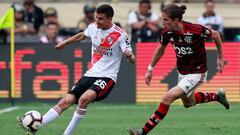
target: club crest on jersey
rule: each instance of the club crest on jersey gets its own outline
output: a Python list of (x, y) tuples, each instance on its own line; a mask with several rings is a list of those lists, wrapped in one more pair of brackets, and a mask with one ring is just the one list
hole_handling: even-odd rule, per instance
[(190, 36), (185, 36), (184, 41), (188, 43), (192, 43), (192, 37)]
[(109, 36), (107, 39), (109, 44), (112, 44), (113, 40), (113, 38)]

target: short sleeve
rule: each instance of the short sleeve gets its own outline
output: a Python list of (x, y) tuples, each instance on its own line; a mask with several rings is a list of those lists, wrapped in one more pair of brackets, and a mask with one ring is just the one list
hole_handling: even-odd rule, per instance
[(164, 46), (165, 46), (169, 43), (170, 35), (169, 35), (167, 30), (163, 29), (161, 32), (160, 39), (160, 43)]
[(206, 38), (211, 37), (212, 33), (211, 29), (208, 28), (204, 26), (203, 27), (202, 33), (205, 39)]
[(126, 32), (124, 32), (121, 36), (119, 43), (121, 44), (119, 44), (122, 51), (123, 52), (125, 52), (127, 50), (132, 51), (131, 44), (130, 44), (128, 36)]
[(89, 25), (88, 26), (84, 31), (84, 35), (87, 37), (91, 37), (91, 24)]

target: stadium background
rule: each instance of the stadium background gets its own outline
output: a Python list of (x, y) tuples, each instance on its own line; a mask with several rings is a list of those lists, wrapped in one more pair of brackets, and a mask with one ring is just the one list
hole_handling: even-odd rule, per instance
[[(56, 51), (53, 45), (30, 44), (26, 43), (16, 44), (15, 65), (15, 97), (17, 101), (55, 101), (65, 95), (65, 94), (79, 78), (88, 68), (90, 61), (90, 41), (85, 41), (78, 45), (76, 44), (69, 46), (61, 51)], [(146, 68), (158, 43), (138, 43), (135, 49), (137, 58), (136, 65), (129, 65), (124, 58), (119, 75), (118, 82), (114, 90), (105, 102), (132, 103), (158, 103), (163, 94), (177, 83), (176, 60), (173, 48), (169, 45), (163, 58), (156, 67), (154, 71), (154, 76), (151, 85), (147, 86), (144, 82), (144, 75), (146, 71)], [(223, 47), (225, 60), (225, 65), (223, 73), (217, 73), (216, 64), (217, 51), (215, 45), (212, 43), (207, 43), (206, 47), (208, 58), (208, 81), (198, 89), (200, 90), (213, 92), (222, 87), (226, 90), (228, 94), (227, 96), (231, 102), (240, 102), (240, 43), (229, 42), (223, 43)], [(10, 88), (10, 72), (9, 63), (10, 49), (9, 45), (2, 45), (1, 48), (2, 53), (0, 53), (0, 71), (1, 75), (0, 84), (0, 94), (1, 100), (7, 99), (8, 100)]]
[[(90, 59), (88, 55), (90, 49), (87, 41), (74, 46), (61, 52), (55, 52), (53, 45), (40, 46), (40, 43), (23, 43), (28, 40), (24, 39), (20, 39), (20, 43), (16, 42), (16, 53), (20, 55), (15, 55), (16, 59), (16, 99), (20, 99), (23, 101), (33, 100), (34, 98), (41, 99), (57, 99), (63, 96), (76, 80), (86, 71), (88, 62)], [(169, 51), (163, 60), (164, 65), (168, 65), (170, 67), (159, 65), (156, 71), (152, 86), (148, 87), (143, 83), (144, 73), (153, 51), (155, 47), (155, 43), (144, 45), (145, 44), (133, 45), (136, 50), (137, 62), (136, 67), (132, 66), (129, 71), (124, 60), (119, 76), (119, 81), (111, 97), (106, 101), (139, 103), (146, 102), (158, 102), (158, 100), (167, 89), (175, 84), (176, 84), (175, 59), (172, 51)], [(230, 102), (240, 102), (240, 92), (239, 63), (240, 59), (238, 54), (239, 48), (238, 43), (224, 43), (223, 48), (226, 55), (226, 66), (223, 74), (216, 74), (215, 65), (214, 57), (217, 55), (213, 45), (208, 45), (207, 49), (209, 57), (208, 66), (210, 68), (208, 80), (210, 80), (200, 89), (208, 89), (213, 91), (224, 85), (229, 93)], [(53, 1), (54, 0), (46, 1), (36, 1), (37, 5), (44, 10), (48, 7), (53, 7), (57, 9), (60, 22), (66, 27), (75, 27), (77, 20), (83, 16), (82, 9), (86, 1), (76, 0), (72, 0), (69, 2), (63, 0)], [(240, 5), (237, 0), (218, 0), (217, 3), (216, 12), (224, 17), (225, 38), (226, 40), (231, 42), (231, 36), (239, 32), (240, 28), (240, 17), (237, 13), (240, 11), (239, 6)], [(3, 44), (0, 55), (0, 73), (5, 76), (0, 78), (0, 100), (8, 98), (10, 87), (10, 71), (8, 61), (9, 63), (10, 49), (8, 44)], [(122, 26), (126, 26), (128, 11), (137, 9), (137, 1), (132, 0), (130, 1), (119, 1), (115, 0), (111, 2), (111, 4), (115, 10), (114, 21), (120, 22)], [(184, 19), (189, 21), (196, 22), (196, 18), (204, 11), (203, 1), (190, 0), (188, 3), (184, 3), (188, 8), (186, 14), (184, 15)], [(1, 0), (0, 15), (3, 15), (11, 4), (10, 2), (21, 2), (20, 0), (10, 1)], [(153, 0), (152, 7), (152, 11), (160, 15), (160, 3)], [(52, 66), (45, 67), (44, 62), (50, 62)], [(103, 3), (107, 1), (93, 1), (99, 4)], [(61, 53), (64, 53), (64, 59), (60, 58)], [(55, 65), (60, 64), (58, 68), (54, 69)], [(47, 54), (45, 59), (42, 54)], [(59, 76), (62, 80), (57, 80)], [(61, 78), (62, 74), (65, 78)], [(48, 94), (51, 90), (52, 94)], [(79, 64), (82, 66), (77, 66)]]
[[(171, 47), (169, 46), (165, 55), (154, 71), (154, 76), (151, 86), (146, 86), (144, 82), (144, 73), (157, 43), (141, 43), (133, 47), (137, 57), (137, 61), (136, 65), (130, 65), (123, 59), (117, 85), (109, 97), (101, 104), (92, 105), (85, 122), (73, 133), (86, 135), (95, 134), (118, 135), (126, 134), (125, 128), (131, 126), (140, 127), (155, 109), (161, 97), (168, 89), (176, 84), (177, 78), (175, 63), (175, 55)], [(54, 45), (44, 46), (39, 43), (15, 43), (16, 48), (15, 55), (16, 60), (15, 79), (15, 104), (20, 108), (9, 113), (0, 113), (0, 131), (6, 134), (17, 135), (21, 131), (15, 127), (14, 120), (16, 115), (22, 114), (28, 110), (35, 109), (45, 113), (59, 98), (61, 98), (77, 79), (87, 70), (90, 59), (90, 50), (89, 41), (85, 41), (80, 43), (72, 45), (61, 51), (55, 51)], [(174, 104), (168, 117), (162, 125), (157, 127), (151, 134), (155, 135), (162, 131), (163, 135), (177, 134), (182, 135), (191, 135), (189, 134), (202, 135), (206, 134), (215, 135), (236, 135), (240, 132), (239, 129), (240, 121), (239, 117), (240, 87), (240, 42), (224, 42), (223, 48), (225, 59), (225, 65), (224, 72), (220, 74), (216, 72), (216, 48), (211, 42), (206, 45), (208, 60), (208, 65), (209, 73), (208, 80), (199, 90), (215, 91), (221, 87), (225, 88), (227, 92), (227, 96), (231, 102), (232, 107), (231, 111), (226, 111), (219, 105), (212, 104), (204, 106), (198, 106), (192, 109), (185, 111), (179, 104)], [(36, 2), (43, 10), (49, 7), (53, 7), (57, 9), (59, 13), (59, 20), (67, 27), (75, 27), (77, 20), (83, 16), (82, 11), (85, 1), (80, 1), (54, 0), (48, 1), (45, 0)], [(9, 106), (10, 76), (10, 48), (9, 43), (5, 44), (1, 44), (0, 55), (0, 110)], [(233, 0), (218, 0), (216, 11), (223, 16), (224, 22), (225, 32), (239, 33), (240, 19), (239, 13), (240, 9), (240, 4)], [(124, 25), (127, 23), (127, 14), (130, 9), (137, 9), (137, 1), (116, 0), (111, 3), (116, 13), (114, 20), (119, 22)], [(59, 129), (64, 130), (74, 111), (74, 106), (64, 114), (63, 118), (42, 130), (39, 134), (60, 133)], [(184, 18), (189, 21), (196, 22), (196, 18), (204, 11), (203, 1), (190, 0), (190, 2), (186, 4), (188, 8)], [(0, 17), (6, 12), (12, 1), (0, 0)], [(152, 3), (152, 10), (160, 15), (159, 3)], [(181, 130), (187, 127), (191, 128), (191, 131)], [(231, 40), (231, 33), (225, 38)], [(106, 2), (99, 0), (99, 4)], [(102, 127), (107, 128), (102, 132)], [(109, 117), (109, 120), (103, 118)], [(117, 131), (114, 133), (110, 132)]]

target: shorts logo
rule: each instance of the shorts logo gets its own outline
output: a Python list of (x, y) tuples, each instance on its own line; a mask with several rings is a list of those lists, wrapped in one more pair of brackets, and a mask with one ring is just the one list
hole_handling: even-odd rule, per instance
[(195, 81), (193, 79), (189, 80), (190, 79), (186, 80), (192, 85), (196, 84), (195, 83)]
[(71, 90), (72, 92), (76, 86), (73, 86)]

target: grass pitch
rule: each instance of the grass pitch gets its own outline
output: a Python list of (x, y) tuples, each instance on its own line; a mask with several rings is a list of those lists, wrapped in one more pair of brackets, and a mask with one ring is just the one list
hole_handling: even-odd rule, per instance
[[(239, 135), (240, 131), (240, 104), (231, 104), (231, 109), (226, 111), (222, 105), (213, 103), (214, 104), (206, 104), (198, 105), (189, 109), (185, 109), (182, 105), (172, 105), (168, 114), (163, 121), (150, 132), (149, 135)], [(131, 127), (139, 128), (142, 127), (155, 110), (158, 105), (157, 104), (145, 105), (126, 105), (108, 104), (94, 103), (88, 108), (87, 115), (81, 122), (78, 126), (73, 135), (128, 135), (126, 128)], [(25, 104), (21, 103), (16, 105), (20, 107), (20, 109), (11, 112), (0, 114), (0, 135), (23, 135), (24, 133), (16, 124), (15, 119), (17, 115), (22, 115), (26, 112), (30, 110), (36, 110), (44, 114), (47, 110), (55, 104), (37, 103), (29, 103)], [(73, 106), (63, 113), (59, 119), (50, 123), (39, 131), (36, 135), (58, 135), (62, 133), (67, 126), (72, 116), (76, 106)], [(5, 103), (0, 103), (0, 110), (4, 108), (10, 106)]]

